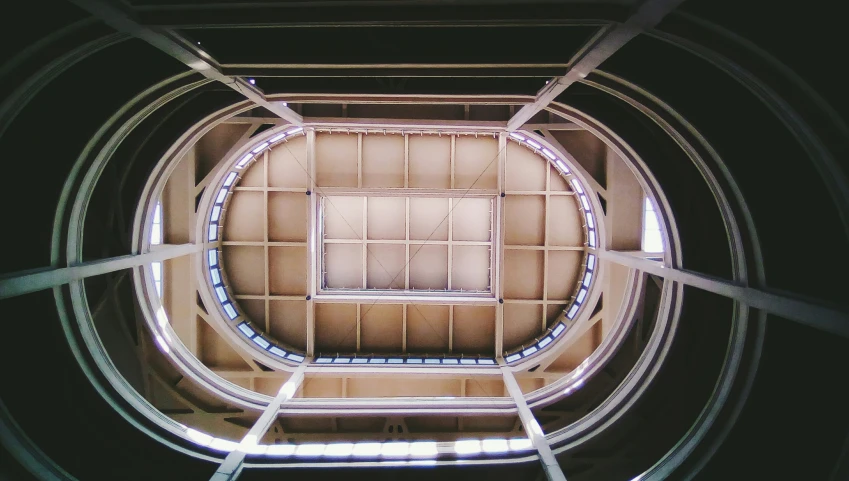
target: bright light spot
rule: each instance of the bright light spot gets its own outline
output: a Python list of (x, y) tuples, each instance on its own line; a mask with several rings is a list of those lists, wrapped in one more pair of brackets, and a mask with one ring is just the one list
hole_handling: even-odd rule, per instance
[(156, 341), (160, 348), (163, 352), (168, 353), (170, 352), (170, 349), (163, 337), (156, 333), (155, 337)]
[(325, 449), (326, 445), (322, 443), (312, 443), (308, 444), (302, 444), (297, 446), (295, 453), (298, 456), (319, 456), (323, 454)]
[(556, 160), (556, 156), (546, 148), (543, 148), (542, 151), (544, 154), (545, 155), (552, 160)]
[(266, 450), (265, 455), (270, 456), (285, 456), (292, 455), (295, 451), (295, 445), (289, 444), (277, 444), (273, 445), (269, 445)]
[(533, 140), (527, 139), (526, 141), (528, 145), (530, 145), (536, 149), (540, 149), (541, 147), (541, 145)]
[(240, 443), (238, 448), (239, 450), (248, 454), (253, 454), (258, 455), (265, 454), (269, 446), (265, 445), (261, 445), (257, 444), (258, 439), (256, 435), (248, 434)]
[(242, 168), (253, 158), (253, 154), (251, 153), (247, 153), (236, 165), (237, 168)]
[(253, 78), (252, 78), (248, 79), (248, 80), (251, 85), (255, 85), (256, 84), (256, 80)]
[(570, 319), (574, 318), (579, 308), (579, 305), (575, 304), (577, 305), (573, 305), (571, 309), (568, 311), (567, 316)]
[(253, 149), (251, 152), (255, 153), (259, 153), (260, 152), (270, 144), (268, 142), (264, 142)]
[(484, 452), (490, 453), (494, 453), (505, 452), (509, 450), (509, 446), (506, 439), (484, 439), (481, 444)]
[(437, 446), (437, 442), (412, 442), (409, 446), (409, 454), (412, 456), (436, 456), (438, 453)]
[(226, 187), (230, 187), (233, 183), (235, 180), (237, 176), (237, 172), (230, 172), (226, 178), (223, 185)]
[(284, 132), (272, 138), (267, 142), (272, 143), (274, 143), (278, 141), (283, 139), (287, 134), (288, 133)]
[(572, 179), (571, 182), (573, 186), (574, 190), (575, 190), (580, 193), (584, 193), (582, 186), (580, 184), (577, 179)]
[(513, 132), (512, 132), (508, 135), (516, 140), (523, 141), (527, 139), (523, 136)]
[(381, 443), (356, 443), (353, 450), (353, 455), (356, 456), (371, 457), (379, 455), (381, 452)]
[(169, 320), (165, 311), (161, 305), (157, 310), (155, 316), (157, 319), (159, 326), (162, 328), (169, 324)]
[(582, 287), (578, 294), (577, 298), (577, 302), (582, 303), (585, 298), (587, 293), (587, 289)]
[(388, 442), (383, 444), (381, 451), (382, 456), (398, 457), (407, 456), (409, 452), (409, 443), (405, 442)]
[(195, 443), (202, 446), (207, 446), (213, 441), (213, 437), (205, 433), (196, 430), (191, 428), (186, 428), (186, 435)]
[(285, 399), (290, 399), (295, 393), (297, 389), (296, 384), (291, 381), (288, 381), (280, 388), (279, 393), (284, 395)]
[(239, 448), (239, 444), (235, 442), (228, 440), (217, 438), (213, 438), (212, 442), (209, 445), (210, 448), (215, 450), (228, 452), (233, 451)]
[(643, 251), (648, 252), (664, 252), (664, 248), (662, 235), (659, 221), (655, 210), (653, 204), (647, 196), (644, 202), (644, 213), (643, 236), (642, 243)]
[(351, 455), (353, 451), (354, 444), (350, 443), (335, 443), (333, 444), (328, 444), (325, 449), (323, 453), (324, 456), (342, 457), (346, 457)]
[(481, 444), (479, 440), (459, 440), (455, 442), (454, 449), (457, 454), (473, 454), (480, 453), (482, 449)]
[(303, 131), (303, 129), (302, 127), (299, 127), (292, 129), (287, 132), (289, 136), (290, 135), (293, 135), (302, 131)]
[(530, 431), (538, 435), (543, 435), (543, 432), (538, 422), (534, 419), (532, 419), (529, 423)]
[(560, 159), (556, 160), (556, 164), (560, 169), (562, 171), (567, 174), (571, 172), (570, 171), (567, 167)]
[(509, 440), (509, 445), (511, 450), (514, 451), (528, 450), (532, 449), (532, 444), (529, 438), (515, 438)]

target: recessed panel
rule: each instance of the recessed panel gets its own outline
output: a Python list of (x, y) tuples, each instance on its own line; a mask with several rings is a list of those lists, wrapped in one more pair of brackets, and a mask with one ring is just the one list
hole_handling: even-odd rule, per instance
[(542, 157), (527, 148), (513, 142), (508, 142), (507, 147), (507, 159), (505, 183), (507, 191), (542, 191), (546, 189), (546, 173), (549, 163)]
[(305, 136), (298, 136), (289, 141), (275, 145), (269, 152), (268, 183), (269, 187), (296, 188), (307, 188), (308, 184), (306, 149), (306, 141)]
[(507, 195), (505, 199), (505, 244), (510, 245), (524, 245), (539, 246), (544, 244), (545, 236), (545, 197), (533, 195)]
[(530, 341), (542, 332), (542, 304), (533, 304), (505, 303), (504, 308), (504, 337), (503, 341), (505, 351), (509, 351), (523, 345), (530, 345)]
[(405, 289), (406, 247), (403, 245), (375, 244), (369, 244), (367, 255), (367, 288), (372, 289)]
[(240, 299), (238, 302), (239, 306), (247, 318), (254, 322), (258, 326), (262, 326), (264, 329), (265, 323), (265, 301), (262, 299)]
[(369, 197), (367, 200), (367, 219), (368, 223), (367, 232), (368, 239), (379, 240), (404, 240), (406, 236), (406, 199), (403, 197)]
[(407, 352), (413, 352), (426, 353), (447, 352), (449, 345), (449, 306), (429, 305), (407, 305)]
[(391, 135), (371, 134), (362, 136), (362, 187), (374, 187), (391, 188), (404, 187), (405, 169), (405, 143), (403, 135)]
[(276, 339), (288, 346), (301, 350), (306, 350), (306, 319), (307, 301), (281, 301), (271, 300), (269, 306), (270, 334)]
[(412, 197), (410, 200), (410, 239), (423, 241), (427, 240), (432, 241), (444, 241), (448, 239), (448, 223), (449, 199), (441, 198), (419, 197)]
[(334, 134), (319, 132), (316, 136), (315, 144), (316, 154), (316, 181), (319, 186), (348, 187), (358, 187), (358, 143), (356, 134)]
[(268, 229), (270, 241), (305, 242), (307, 238), (307, 202), (309, 197), (302, 193), (276, 192), (268, 192)]
[(448, 287), (448, 249), (446, 245), (422, 245), (412, 244), (410, 247), (410, 259), (409, 263), (410, 275), (410, 289), (425, 289), (446, 290)]
[(361, 244), (326, 244), (324, 256), (324, 287), (329, 288), (363, 288), (363, 252)]
[(315, 304), (315, 342), (317, 351), (330, 353), (341, 352), (354, 352), (356, 348), (357, 304)]
[(403, 304), (373, 304), (371, 305), (361, 305), (361, 337), (360, 352), (400, 353), (402, 349), (402, 342)]
[(542, 251), (522, 250), (506, 250), (504, 254), (504, 270), (502, 279), (504, 284), (505, 298), (514, 299), (542, 299), (543, 289), (543, 263), (544, 259)]
[(258, 159), (249, 165), (248, 168), (240, 173), (241, 178), (237, 183), (237, 187), (262, 187), (265, 185), (264, 158), (262, 154), (257, 158)]
[(455, 147), (455, 179), (454, 188), (463, 189), (493, 189), (497, 188), (498, 141), (492, 137), (457, 136)]
[(489, 246), (477, 246), (453, 245), (453, 252), (452, 271), (451, 290), (478, 291), (490, 291), (490, 285), (491, 250)]
[(582, 251), (551, 251), (549, 254), (549, 264), (547, 288), (548, 288), (548, 299), (553, 300), (570, 299), (575, 290), (582, 265), (584, 254)]
[(574, 196), (551, 196), (549, 203), (549, 214), (548, 218), (549, 234), (549, 241), (550, 245), (559, 246), (583, 246), (584, 242), (583, 218), (578, 209)]
[(483, 354), (492, 355), (494, 351), (495, 325), (495, 315), (494, 308), (483, 306), (455, 306), (453, 326), (454, 330), (453, 341), (454, 352), (460, 354)]
[(265, 260), (263, 247), (243, 246), (224, 246), (222, 256), (223, 264), (227, 274), (227, 280), (230, 289), (234, 294), (261, 295), (265, 293)]
[[(380, 378), (350, 378), (348, 382), (348, 396), (353, 398), (364, 397), (434, 397), (459, 396), (460, 381), (456, 379), (432, 378), (425, 378), (417, 379), (413, 382), (400, 383), (396, 382), (388, 382)], [(414, 428), (408, 424), (409, 429)]]
[(326, 239), (363, 239), (363, 218), (365, 206), (363, 197), (338, 197), (329, 196), (322, 199), (323, 211), (323, 234)]
[(223, 239), (227, 241), (264, 241), (264, 226), (262, 221), (264, 197), (262, 192), (252, 192), (238, 191), (232, 195), (225, 213)]
[(409, 186), (413, 188), (450, 188), (451, 176), (450, 155), (451, 145), (450, 136), (424, 135), (409, 135)]
[(453, 222), (452, 239), (459, 241), (488, 241), (491, 239), (492, 225), (492, 198), (483, 198), (467, 197), (460, 199), (453, 199), (452, 204), (453, 208), (452, 212)]
[(549, 164), (550, 174), (550, 181), (549, 190), (553, 192), (567, 192), (572, 190), (568, 182), (567, 178), (562, 175), (557, 169)]
[(270, 294), (275, 295), (306, 295), (307, 275), (307, 247), (269, 247)]

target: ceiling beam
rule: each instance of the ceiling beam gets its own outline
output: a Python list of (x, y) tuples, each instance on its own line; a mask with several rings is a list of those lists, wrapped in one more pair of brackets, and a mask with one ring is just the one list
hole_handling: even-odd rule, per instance
[(518, 414), (527, 435), (538, 452), (546, 477), (550, 481), (567, 481), (538, 422), (529, 407), (525, 399), (524, 395), (513, 374), (504, 364), (501, 369), (505, 385), (509, 393), (516, 405), (518, 410)]
[(598, 251), (597, 253), (601, 259), (635, 269), (736, 300), (750, 306), (800, 323), (808, 326), (845, 337), (849, 337), (849, 312), (832, 307), (782, 294), (765, 291), (741, 285), (727, 280), (715, 278), (702, 274), (663, 266), (661, 263), (616, 251)]
[(98, 18), (111, 27), (140, 39), (161, 50), (207, 78), (218, 81), (231, 88), (253, 102), (295, 125), (303, 125), (303, 118), (281, 102), (272, 102), (266, 99), (263, 91), (242, 78), (224, 74), (218, 62), (202, 49), (173, 30), (145, 26), (135, 20), (135, 15), (133, 11), (120, 2), (113, 0), (72, 0), (70, 1)]
[(0, 299), (17, 296), (50, 288), (86, 278), (135, 267), (153, 262), (162, 261), (196, 253), (204, 249), (204, 244), (182, 244), (178, 245), (164, 245), (148, 253), (122, 256), (88, 262), (75, 266), (60, 268), (50, 268), (42, 270), (34, 270), (10, 273), (0, 277)]
[(629, 41), (646, 30), (653, 27), (667, 14), (676, 8), (684, 0), (645, 0), (628, 20), (620, 24), (616, 24), (600, 30), (579, 52), (563, 76), (553, 78), (538, 92), (533, 102), (522, 107), (510, 120), (507, 127), (508, 131), (514, 131), (520, 128), (572, 84), (584, 78), (610, 57)]
[(256, 447), (276, 419), (281, 405), (292, 398), (302, 384), (306, 367), (310, 360), (309, 359), (298, 367), (289, 380), (284, 383), (277, 394), (268, 405), (261, 415), (241, 441), (239, 448), (229, 453), (217, 470), (210, 479), (210, 481), (231, 481), (237, 479), (243, 468), (246, 455), (252, 447)]

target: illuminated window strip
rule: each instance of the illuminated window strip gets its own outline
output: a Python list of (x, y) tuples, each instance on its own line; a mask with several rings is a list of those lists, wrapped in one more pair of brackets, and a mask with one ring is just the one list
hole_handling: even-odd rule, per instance
[(494, 358), (432, 358), (410, 357), (363, 357), (341, 356), (320, 356), (313, 361), (318, 364), (327, 364), (360, 365), (364, 364), (393, 365), (405, 364), (424, 365), (440, 365), (457, 366), (482, 365), (493, 366), (497, 364)]

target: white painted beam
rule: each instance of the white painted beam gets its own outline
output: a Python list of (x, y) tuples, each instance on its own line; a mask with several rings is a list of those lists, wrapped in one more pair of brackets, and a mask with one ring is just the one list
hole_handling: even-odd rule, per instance
[(162, 261), (196, 253), (204, 249), (204, 244), (181, 244), (179, 245), (164, 245), (150, 252), (143, 254), (122, 256), (88, 262), (76, 266), (10, 273), (0, 277), (0, 299), (17, 296), (50, 288), (86, 278), (135, 267), (153, 262)]
[(205, 51), (184, 38), (176, 31), (145, 26), (136, 21), (132, 11), (122, 3), (114, 0), (70, 0), (75, 4), (95, 16), (114, 29), (131, 35), (144, 41), (161, 50), (207, 78), (218, 81), (229, 87), (278, 116), (296, 125), (303, 125), (303, 118), (281, 102), (272, 102), (266, 99), (263, 91), (240, 77), (234, 77), (223, 74), (220, 65)]
[(546, 477), (550, 481), (567, 481), (551, 449), (539, 424), (528, 406), (523, 393), (517, 382), (512, 372), (506, 366), (502, 365), (501, 369), (504, 382), (508, 392), (517, 406), (518, 414), (525, 431), (533, 445), (537, 449)]
[(242, 440), (238, 448), (228, 455), (210, 479), (212, 481), (231, 481), (237, 479), (243, 467), (246, 454), (252, 447), (256, 446), (276, 419), (281, 405), (292, 398), (302, 384), (306, 367), (310, 360), (306, 359), (292, 375), (290, 379), (284, 383), (277, 394)]
[(553, 78), (538, 92), (533, 102), (522, 107), (509, 121), (507, 125), (507, 131), (514, 131), (520, 128), (536, 114), (543, 109), (567, 88), (574, 83), (583, 79), (617, 51), (629, 41), (647, 29), (652, 28), (668, 13), (677, 7), (684, 0), (646, 0), (639, 6), (634, 14), (623, 23), (604, 29), (587, 44), (572, 62), (565, 75)]
[(597, 253), (601, 259), (616, 263), (723, 296), (728, 297), (765, 311), (827, 332), (849, 338), (849, 313), (838, 309), (782, 294), (769, 292), (737, 284), (731, 281), (711, 277), (706, 275), (688, 271), (665, 267), (661, 263), (616, 251), (598, 251)]

